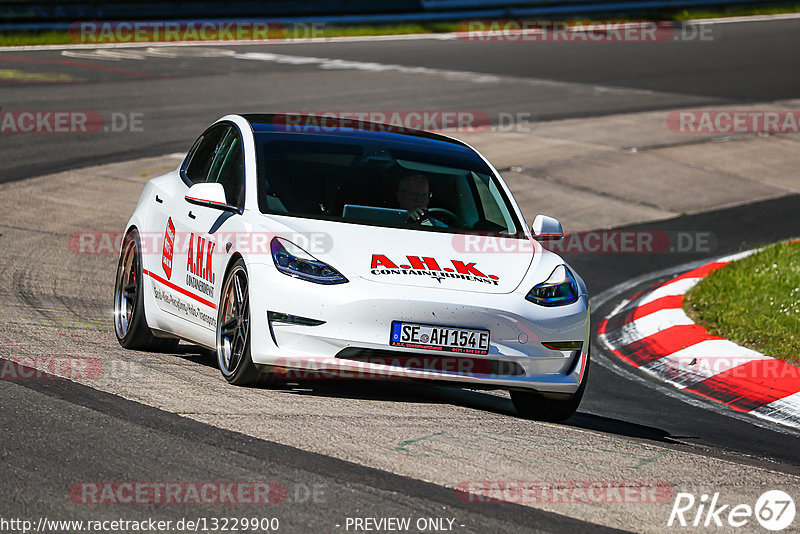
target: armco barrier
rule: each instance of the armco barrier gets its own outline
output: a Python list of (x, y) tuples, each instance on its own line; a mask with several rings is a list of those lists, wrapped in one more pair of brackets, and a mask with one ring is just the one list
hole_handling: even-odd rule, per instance
[(188, 19), (251, 17), (303, 17), (330, 16), (346, 14), (383, 14), (416, 12), (420, 10), (419, 0), (294, 0), (290, 2), (282, 0), (247, 0), (239, 2), (225, 2), (218, 0), (196, 0), (192, 2), (179, 2), (175, 0), (106, 0), (102, 3), (83, 0), (24, 0), (0, 3), (0, 21), (7, 23), (40, 22), (72, 22), (80, 20), (121, 20)]

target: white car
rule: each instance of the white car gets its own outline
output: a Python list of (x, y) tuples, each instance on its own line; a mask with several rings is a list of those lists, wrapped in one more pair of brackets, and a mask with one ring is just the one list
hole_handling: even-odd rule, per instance
[(542, 247), (539, 240), (560, 238), (564, 231), (555, 219), (539, 215), (530, 230), (502, 177), (485, 158), (463, 142), (442, 135), (342, 120), (314, 126), (280, 115), (229, 115), (217, 121), (199, 137), (178, 169), (149, 181), (127, 226), (121, 250), (114, 297), (116, 335), (124, 348), (169, 352), (180, 339), (215, 350), (222, 375), (232, 384), (247, 384), (271, 378), (330, 376), (349, 378), (423, 379), (465, 387), (509, 390), (515, 407), (525, 417), (560, 421), (575, 413), (585, 388), (589, 361), (589, 301), (585, 283), (560, 257)]

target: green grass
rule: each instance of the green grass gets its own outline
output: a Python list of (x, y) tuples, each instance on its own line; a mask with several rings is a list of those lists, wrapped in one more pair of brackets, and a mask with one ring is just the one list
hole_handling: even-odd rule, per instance
[[(466, 29), (457, 21), (451, 22), (374, 25), (325, 26), (314, 36), (319, 37), (339, 37), (433, 33), (447, 33)], [(647, 17), (639, 16), (618, 16), (598, 17), (616, 21), (649, 19), (654, 20), (674, 20), (685, 21), (702, 18), (757, 15), (768, 15), (800, 12), (800, 3), (776, 7), (727, 7), (714, 10), (672, 10), (653, 14)], [(49, 31), (47, 32), (12, 32), (0, 33), (0, 46), (47, 45), (71, 44), (76, 42), (67, 31)], [(576, 21), (576, 23), (586, 22), (586, 18)], [(555, 20), (567, 20), (564, 18), (554, 17)], [(541, 17), (533, 20), (541, 20)]]
[(47, 32), (14, 32), (0, 33), (0, 46), (17, 46), (40, 45), (69, 44), (74, 43), (69, 34), (65, 31), (51, 31)]
[(770, 247), (753, 255), (731, 263), (713, 272), (689, 291), (684, 302), (684, 309), (691, 318), (706, 328), (709, 332), (776, 358), (795, 364), (800, 364), (800, 243), (785, 243)]
[[(335, 26), (323, 26), (314, 32), (313, 37), (318, 38), (387, 35), (397, 35), (431, 33), (444, 33), (458, 31), (460, 26), (457, 22), (449, 23), (374, 25)], [(65, 44), (76, 44), (75, 38), (66, 31), (51, 31), (49, 32), (14, 32), (0, 33), (0, 46), (52, 45)], [(304, 32), (300, 31), (297, 37), (302, 38), (309, 37)], [(293, 35), (287, 35), (286, 38), (291, 39)]]
[(690, 20), (706, 18), (764, 15), (771, 15), (800, 12), (800, 4), (793, 5), (765, 7), (727, 7), (715, 10), (683, 10), (665, 13), (670, 20)]
[(459, 23), (453, 22), (445, 22), (441, 23), (422, 23), (387, 25), (332, 26), (323, 28), (318, 37), (324, 37), (391, 35), (455, 32), (459, 30)]

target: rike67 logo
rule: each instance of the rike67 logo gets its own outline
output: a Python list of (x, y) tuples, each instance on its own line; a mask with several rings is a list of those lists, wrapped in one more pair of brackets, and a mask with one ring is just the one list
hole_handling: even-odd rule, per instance
[(796, 514), (795, 503), (790, 495), (780, 490), (771, 490), (762, 494), (756, 501), (754, 506), (745, 503), (735, 504), (724, 502), (718, 491), (712, 495), (703, 494), (698, 498), (692, 493), (677, 492), (667, 524), (668, 527), (693, 527), (718, 528), (727, 526), (738, 528), (748, 526), (752, 527), (752, 521), (754, 517), (762, 527), (770, 531), (782, 531), (793, 523)]

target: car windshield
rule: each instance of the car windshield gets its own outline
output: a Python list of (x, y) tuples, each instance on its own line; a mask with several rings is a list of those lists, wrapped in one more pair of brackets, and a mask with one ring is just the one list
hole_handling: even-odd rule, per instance
[(335, 137), (278, 140), (272, 135), (256, 134), (259, 207), (263, 213), (391, 227), (454, 233), (486, 232), (509, 236), (524, 236), (508, 199), (487, 165), (472, 150), (459, 146), (459, 150), (426, 146), (419, 147), (409, 142), (383, 142), (368, 138), (349, 138), (342, 140)]

